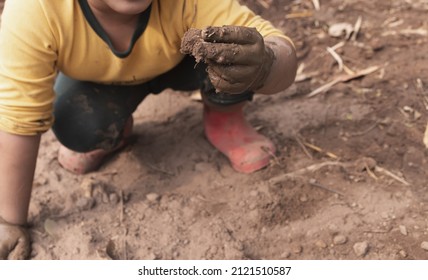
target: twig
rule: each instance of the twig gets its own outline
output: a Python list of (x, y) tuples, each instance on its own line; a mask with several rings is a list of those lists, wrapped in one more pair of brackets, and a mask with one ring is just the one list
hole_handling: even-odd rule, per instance
[(300, 18), (311, 17), (313, 16), (313, 12), (309, 11), (305, 11), (303, 12), (299, 12), (287, 14), (285, 17), (285, 19), (291, 19)]
[(376, 121), (375, 123), (363, 131), (359, 132), (351, 133), (349, 133), (349, 136), (353, 137), (358, 136), (362, 136), (366, 134), (375, 128), (381, 123), (380, 121)]
[(314, 6), (315, 10), (318, 10), (316, 11), (320, 10), (320, 4), (319, 0), (312, 0), (312, 2)]
[(368, 75), (380, 69), (380, 67), (378, 66), (374, 66), (367, 68), (357, 72), (356, 73), (352, 75), (348, 74), (342, 74), (338, 76), (334, 79), (326, 84), (316, 89), (307, 95), (308, 98), (313, 97), (319, 94), (320, 93), (328, 91), (330, 88), (339, 83), (344, 82), (348, 82), (348, 81)]
[(124, 197), (123, 190), (120, 190), (120, 221), (121, 225), (123, 223), (124, 213)]
[(327, 161), (329, 162), (324, 162), (308, 166), (298, 170), (284, 174), (279, 175), (268, 180), (272, 183), (277, 183), (282, 181), (287, 178), (293, 177), (297, 177), (306, 173), (316, 171), (324, 167), (329, 166), (336, 166), (345, 167), (345, 168), (353, 165), (353, 163), (344, 163), (336, 161)]
[(428, 148), (428, 125), (427, 123), (426, 129), (424, 135), (423, 142), (426, 148)]
[(306, 80), (311, 79), (311, 78), (319, 73), (318, 71), (314, 72), (307, 73), (303, 73), (305, 69), (305, 64), (303, 63), (301, 63), (298, 68), (296, 74), (295, 82), (302, 82)]
[(339, 67), (339, 71), (342, 71), (344, 66), (343, 60), (335, 51), (335, 50), (329, 47), (327, 47), (327, 50), (336, 61), (337, 62)]
[(375, 180), (377, 181), (378, 179), (377, 177), (369, 167), (367, 163), (365, 163), (365, 168), (370, 177), (371, 177)]
[(357, 37), (362, 25), (362, 18), (363, 17), (359, 16), (355, 24), (353, 29), (353, 33), (351, 39), (351, 40), (356, 41)]
[(392, 230), (365, 230), (364, 233), (371, 233), (384, 234), (388, 233)]
[(414, 35), (427, 36), (428, 34), (428, 30), (420, 28), (418, 29), (404, 29), (400, 31), (400, 34), (405, 35)]
[(341, 41), (343, 42), (340, 42), (335, 45), (331, 47), (330, 48), (335, 51), (338, 49), (339, 49), (346, 45), (345, 41)]
[(310, 179), (308, 183), (312, 186), (317, 187), (330, 192), (343, 196), (345, 196), (344, 194), (340, 192), (333, 189), (331, 189), (315, 181), (317, 180), (313, 179)]
[(415, 82), (415, 85), (419, 92), (421, 93), (425, 109), (428, 110), (428, 94), (425, 90), (424, 85), (421, 79), (419, 78), (417, 78)]
[(128, 250), (127, 245), (126, 238), (128, 234), (128, 230), (126, 227), (124, 231), (123, 244), (123, 249), (124, 253), (123, 251), (124, 260), (128, 260)]
[(268, 147), (262, 146), (261, 148), (264, 152), (268, 154), (272, 157), (275, 164), (281, 167), (284, 167), (281, 164), (279, 159)]
[(301, 148), (306, 155), (311, 159), (313, 159), (313, 157), (306, 148), (304, 144), (303, 143), (303, 142), (298, 135), (296, 135), (294, 136), (295, 140)]
[(317, 71), (313, 71), (313, 72), (298, 74), (296, 75), (295, 82), (296, 83), (302, 82), (310, 79), (313, 77), (318, 75), (320, 73)]
[(269, 9), (270, 7), (270, 3), (269, 3), (265, 0), (257, 0), (258, 3), (266, 9)]
[(410, 186), (410, 183), (408, 182), (404, 179), (383, 168), (378, 166), (376, 166), (375, 169), (375, 171), (383, 173), (388, 176), (392, 178), (405, 185), (406, 186)]
[(340, 158), (339, 157), (332, 153), (327, 151), (325, 151), (321, 148), (312, 144), (308, 143), (304, 141), (303, 140), (303, 144), (308, 147), (320, 153), (322, 153), (326, 155), (331, 158), (336, 159)]

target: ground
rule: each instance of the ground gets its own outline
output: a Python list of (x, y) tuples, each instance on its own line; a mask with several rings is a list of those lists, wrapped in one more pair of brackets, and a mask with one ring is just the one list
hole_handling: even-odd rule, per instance
[[(189, 93), (167, 91), (144, 102), (135, 114), (134, 142), (113, 157), (97, 172), (82, 176), (73, 175), (60, 168), (57, 159), (58, 144), (51, 132), (44, 134), (38, 161), (29, 217), (33, 239), (32, 259), (373, 259), (428, 259), (428, 186), (427, 182), (428, 154), (422, 141), (427, 121), (428, 51), (427, 1), (407, 0), (403, 1), (321, 0), (318, 10), (313, 0), (248, 0), (244, 2), (257, 13), (270, 20), (292, 38), (296, 45), (300, 66), (297, 82), (290, 88), (274, 96), (258, 96), (246, 109), (247, 118), (261, 133), (273, 139), (279, 151), (268, 168), (249, 175), (234, 172), (225, 157), (215, 150), (204, 137), (202, 125), (202, 105), (191, 98)], [(351, 34), (333, 34), (342, 26), (347, 27)], [(325, 85), (326, 89), (308, 98), (309, 93)]]

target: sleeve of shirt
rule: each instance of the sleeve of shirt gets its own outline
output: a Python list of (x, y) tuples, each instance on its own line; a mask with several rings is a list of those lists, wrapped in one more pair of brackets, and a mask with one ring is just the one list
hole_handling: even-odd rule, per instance
[(194, 0), (192, 1), (185, 1), (191, 3), (186, 3), (185, 20), (188, 28), (195, 28), (202, 29), (208, 26), (216, 26), (231, 25), (253, 27), (259, 31), (263, 37), (273, 36), (277, 36), (293, 42), (281, 31), (273, 26), (270, 22), (255, 14), (247, 7), (239, 4), (238, 0), (219, 0), (215, 1), (209, 0)]
[(51, 27), (39, 0), (14, 0), (6, 2), (2, 17), (0, 32), (0, 130), (19, 135), (33, 135), (41, 133), (49, 129), (53, 121), (52, 110), (54, 97), (53, 85), (56, 73), (57, 48)]

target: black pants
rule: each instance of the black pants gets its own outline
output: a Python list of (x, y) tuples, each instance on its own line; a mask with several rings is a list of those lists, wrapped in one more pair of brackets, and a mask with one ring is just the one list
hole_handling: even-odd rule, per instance
[(137, 85), (106, 85), (89, 82), (74, 80), (62, 74), (58, 76), (55, 84), (56, 100), (54, 106), (55, 121), (53, 127), (53, 131), (60, 142), (69, 149), (79, 152), (86, 152), (101, 148), (108, 150), (114, 148), (122, 138), (123, 129), (127, 121), (138, 106), (148, 94), (157, 94), (168, 88), (185, 91), (200, 89), (205, 98), (214, 104), (231, 105), (247, 100), (251, 100), (253, 93), (249, 92), (235, 95), (216, 93), (207, 77), (206, 66), (202, 64), (197, 65), (192, 57), (186, 57), (181, 63), (171, 70), (146, 83)]

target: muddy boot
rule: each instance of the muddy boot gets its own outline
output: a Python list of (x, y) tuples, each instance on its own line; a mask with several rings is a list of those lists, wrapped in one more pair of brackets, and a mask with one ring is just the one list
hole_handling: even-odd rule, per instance
[(127, 122), (124, 129), (123, 134), (123, 140), (113, 149), (108, 151), (103, 149), (99, 149), (84, 153), (75, 152), (62, 145), (60, 146), (58, 156), (58, 160), (61, 166), (65, 169), (73, 173), (78, 174), (85, 174), (97, 170), (108, 156), (112, 155), (115, 152), (127, 145), (128, 139), (132, 134), (133, 120), (132, 115)]
[(239, 172), (246, 173), (251, 173), (267, 166), (275, 152), (274, 144), (268, 139), (256, 131), (245, 119), (243, 113), (244, 102), (238, 104), (226, 106), (214, 106), (204, 105), (204, 123), (205, 133), (210, 143), (225, 155), (230, 161), (234, 169)]

